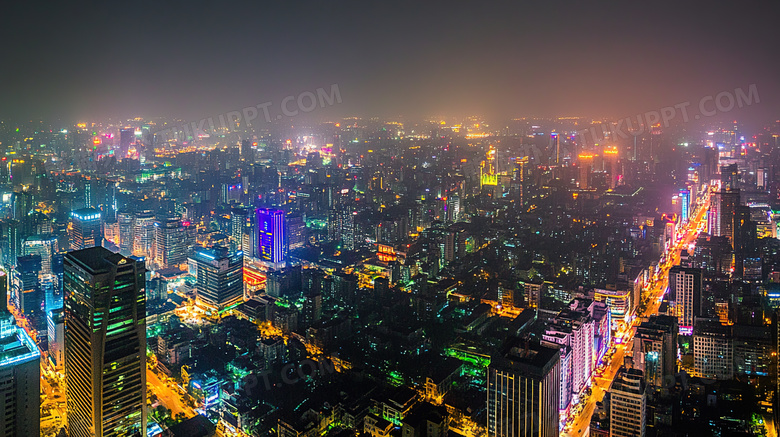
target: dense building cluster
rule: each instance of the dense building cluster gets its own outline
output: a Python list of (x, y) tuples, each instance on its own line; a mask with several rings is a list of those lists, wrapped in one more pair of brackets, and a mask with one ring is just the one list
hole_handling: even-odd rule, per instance
[(139, 119), (54, 126), (39, 122), (0, 126), (0, 285), (8, 310), (0, 314), (0, 376), (0, 397), (6, 404), (2, 435), (124, 436), (275, 435), (280, 437), (353, 436), (389, 437), (610, 435), (617, 436), (689, 435), (697, 430), (714, 435), (758, 434), (773, 426), (777, 397), (777, 310), (780, 306), (780, 167), (780, 123), (749, 134), (736, 125), (649, 127), (626, 141), (581, 142), (579, 131), (602, 122), (581, 118), (489, 120), (474, 118), (409, 121), (352, 118), (294, 128), (280, 123), (261, 131), (215, 127), (171, 132), (172, 121)]

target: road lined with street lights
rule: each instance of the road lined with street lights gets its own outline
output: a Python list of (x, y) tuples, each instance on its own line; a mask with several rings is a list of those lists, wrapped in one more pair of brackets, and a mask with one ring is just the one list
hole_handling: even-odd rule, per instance
[[(568, 437), (581, 437), (589, 429), (591, 418), (595, 410), (597, 402), (602, 400), (605, 394), (609, 389), (618, 371), (624, 365), (624, 358), (626, 354), (633, 355), (633, 337), (642, 318), (657, 314), (668, 285), (668, 273), (671, 267), (679, 264), (682, 250), (687, 248), (697, 239), (699, 234), (704, 229), (711, 196), (711, 192), (708, 188), (704, 199), (699, 206), (695, 216), (689, 221), (684, 229), (684, 234), (668, 248), (652, 279), (647, 291), (643, 295), (648, 296), (646, 308), (642, 314), (637, 314), (629, 328), (622, 332), (618, 332), (613, 340), (614, 353), (604, 368), (600, 376), (594, 375), (591, 395), (586, 398), (585, 405), (576, 411), (574, 418), (565, 428), (561, 435)], [(616, 339), (620, 338), (619, 344)]]

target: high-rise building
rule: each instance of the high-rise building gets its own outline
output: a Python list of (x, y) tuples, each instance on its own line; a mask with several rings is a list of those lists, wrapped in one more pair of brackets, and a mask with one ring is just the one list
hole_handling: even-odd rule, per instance
[(740, 203), (740, 189), (733, 189), (731, 190), (722, 190), (720, 193), (720, 235), (726, 236), (733, 245), (734, 237), (734, 218), (736, 214), (737, 207)]
[(244, 232), (247, 226), (248, 219), (250, 215), (247, 208), (239, 207), (234, 207), (231, 211), (231, 237), (235, 245), (237, 250), (242, 250), (246, 251), (247, 247), (244, 247), (243, 242), (243, 238)]
[(590, 153), (583, 153), (578, 156), (578, 164), (580, 168), (579, 173), (578, 183), (580, 189), (589, 189), (589, 179), (591, 171), (592, 171), (593, 161), (596, 156)]
[(58, 252), (58, 241), (55, 235), (47, 234), (49, 235), (42, 235), (29, 237), (22, 243), (22, 251), (24, 255), (39, 255), (41, 258), (41, 274), (47, 274), (52, 273), (52, 258), (54, 254)]
[(691, 194), (690, 190), (686, 189), (682, 189), (679, 193), (679, 197), (681, 204), (681, 219), (682, 223), (686, 223), (689, 221), (691, 213)]
[(155, 236), (155, 264), (160, 268), (176, 267), (187, 262), (187, 251), (186, 232), (179, 215), (166, 215), (160, 217), (154, 222)]
[[(561, 311), (548, 326), (543, 336), (544, 341), (568, 347), (572, 352), (570, 368), (560, 370), (571, 375), (571, 383), (570, 392), (573, 397), (578, 396), (583, 389), (587, 386), (591, 378), (595, 365), (594, 361), (595, 327), (593, 318), (589, 312), (582, 308)], [(568, 397), (568, 393), (562, 393), (560, 397)]]
[(42, 316), (45, 306), (44, 295), (40, 287), (39, 280), (39, 273), (41, 270), (41, 257), (37, 255), (18, 256), (17, 263), (13, 270), (12, 282), (14, 294), (14, 302), (19, 312), (27, 318), (32, 319)]
[(66, 325), (64, 355), (67, 395), (67, 421), (68, 435), (72, 437), (89, 437), (146, 435), (146, 339), (145, 308), (145, 268), (142, 262), (110, 251), (100, 246), (68, 253), (64, 260), (65, 320)]
[(710, 208), (708, 212), (707, 221), (707, 231), (710, 235), (715, 236), (721, 236), (721, 200), (720, 193), (715, 193), (711, 195), (710, 202)]
[(704, 378), (727, 380), (733, 378), (734, 372), (732, 326), (719, 324), (718, 322), (698, 321), (693, 331), (694, 375)]
[(200, 307), (210, 310), (220, 311), (234, 304), (241, 302), (243, 295), (243, 252), (231, 252), (226, 248), (216, 246), (210, 249), (199, 249), (194, 252), (191, 259), (196, 269), (196, 304)]
[(93, 208), (85, 208), (71, 212), (70, 240), (70, 250), (79, 250), (102, 245), (102, 219), (99, 211)]
[(257, 209), (257, 218), (258, 250), (257, 257), (268, 263), (279, 264), (285, 262), (287, 250), (285, 215), (284, 211), (279, 210), (263, 209)]
[(134, 246), (134, 234), (135, 218), (133, 213), (127, 212), (121, 212), (117, 214), (117, 219), (119, 230), (119, 241), (120, 253), (125, 256), (129, 256), (132, 255)]
[(300, 214), (294, 214), (287, 217), (286, 221), (287, 229), (286, 233), (288, 240), (288, 245), (289, 249), (296, 249), (304, 246), (305, 242), (305, 233), (306, 227), (304, 217)]
[(559, 436), (560, 354), (558, 349), (512, 339), (504, 346), (499, 354), (491, 359), (487, 374), (487, 412), (488, 420), (487, 433), (488, 437), (508, 437), (539, 436), (552, 437)]
[(153, 252), (153, 247), (155, 239), (155, 219), (153, 211), (147, 209), (139, 211), (135, 214), (133, 225), (133, 255), (140, 257), (152, 258)]
[(48, 336), (48, 355), (55, 366), (59, 367), (63, 366), (64, 362), (64, 309), (62, 308), (49, 310), (47, 314)]
[(16, 326), (14, 318), (6, 309), (4, 301), (0, 306), (0, 413), (0, 436), (9, 437), (25, 437), (41, 435), (40, 428), (40, 353), (38, 348), (24, 329)]
[(641, 370), (621, 368), (612, 384), (610, 391), (610, 436), (619, 437), (645, 437), (647, 414), (647, 399), (645, 382)]
[(676, 316), (680, 334), (685, 335), (690, 335), (692, 331), (695, 317), (700, 317), (702, 313), (702, 273), (701, 269), (676, 266), (670, 269), (669, 274), (670, 301), (674, 302), (674, 313)]
[(633, 342), (633, 367), (643, 371), (645, 382), (658, 388), (663, 387), (666, 380), (673, 380), (677, 365), (677, 338), (678, 330), (676, 317), (662, 315), (652, 316), (638, 327)]

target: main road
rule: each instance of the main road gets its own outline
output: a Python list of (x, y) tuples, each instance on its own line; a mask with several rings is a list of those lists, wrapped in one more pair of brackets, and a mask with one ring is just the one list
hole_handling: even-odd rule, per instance
[(626, 354), (633, 355), (633, 337), (636, 331), (636, 327), (643, 318), (657, 313), (668, 285), (668, 273), (671, 267), (679, 264), (682, 249), (689, 247), (696, 239), (703, 228), (706, 213), (709, 208), (710, 192), (708, 188), (704, 201), (700, 204), (695, 216), (686, 225), (683, 236), (675, 242), (666, 252), (666, 257), (662, 259), (657, 275), (654, 275), (648, 291), (644, 294), (650, 296), (645, 310), (642, 314), (638, 314), (635, 320), (627, 330), (617, 333), (613, 343), (614, 353), (599, 377), (594, 375), (591, 395), (582, 401), (584, 405), (574, 410), (572, 423), (566, 426), (560, 436), (571, 437), (589, 436), (589, 425), (596, 406), (596, 402), (602, 400), (605, 394), (609, 389), (618, 371), (623, 365)]

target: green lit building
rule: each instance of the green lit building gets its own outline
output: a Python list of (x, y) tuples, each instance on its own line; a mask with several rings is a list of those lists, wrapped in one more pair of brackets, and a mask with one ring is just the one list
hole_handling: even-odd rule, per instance
[(102, 247), (94, 247), (68, 253), (64, 261), (64, 301), (66, 330), (64, 353), (67, 393), (67, 419), (68, 435), (72, 437), (90, 437), (146, 435), (145, 320), (145, 270), (143, 262), (114, 253)]

